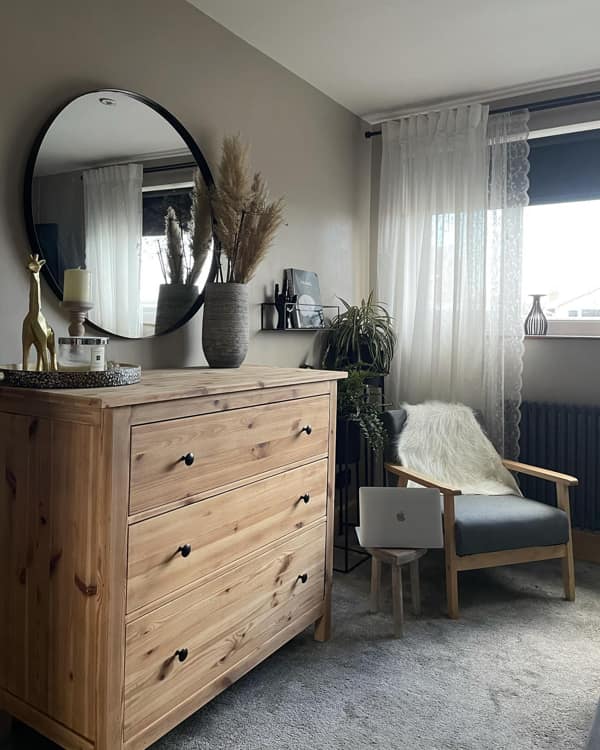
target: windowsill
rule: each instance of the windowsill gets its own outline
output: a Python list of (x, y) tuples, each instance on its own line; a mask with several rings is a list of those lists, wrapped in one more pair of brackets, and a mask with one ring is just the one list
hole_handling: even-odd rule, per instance
[(539, 340), (543, 339), (578, 340), (600, 340), (600, 335), (587, 335), (565, 334), (547, 334), (545, 335), (525, 335), (525, 339), (535, 339)]

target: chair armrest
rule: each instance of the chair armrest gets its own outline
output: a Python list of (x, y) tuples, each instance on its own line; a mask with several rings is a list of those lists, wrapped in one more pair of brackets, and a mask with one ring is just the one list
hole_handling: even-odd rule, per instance
[(441, 494), (457, 496), (461, 494), (461, 490), (444, 486), (435, 480), (401, 465), (386, 463), (384, 468), (388, 471), (404, 479), (413, 481), (425, 487), (438, 489)]
[(578, 479), (572, 476), (560, 473), (550, 470), (521, 463), (516, 461), (508, 460), (503, 460), (504, 466), (510, 471), (524, 474), (535, 477), (561, 485), (574, 486), (578, 486)]

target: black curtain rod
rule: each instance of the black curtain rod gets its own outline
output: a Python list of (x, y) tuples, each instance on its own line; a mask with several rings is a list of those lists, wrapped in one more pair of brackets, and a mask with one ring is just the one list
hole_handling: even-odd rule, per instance
[[(532, 112), (591, 102), (600, 101), (600, 91), (578, 94), (569, 96), (539, 101), (521, 105), (516, 105), (490, 110), (490, 114), (497, 114), (504, 113), (521, 109), (527, 109)], [(376, 136), (381, 135), (382, 130), (372, 131), (367, 130), (364, 135), (367, 139)]]
[[(197, 163), (193, 162), (186, 162), (184, 163), (180, 163), (161, 166), (147, 167), (142, 168), (144, 174), (152, 173), (185, 169), (194, 168), (198, 167)], [(83, 179), (83, 175), (81, 175), (80, 179)]]
[(143, 169), (144, 173), (150, 173), (167, 171), (171, 171), (183, 169), (194, 168), (198, 166), (195, 162), (188, 162), (184, 163), (181, 163), (150, 167)]

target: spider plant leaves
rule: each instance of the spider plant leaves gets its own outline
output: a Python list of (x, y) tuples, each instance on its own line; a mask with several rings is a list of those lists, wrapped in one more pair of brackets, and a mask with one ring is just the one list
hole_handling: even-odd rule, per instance
[(392, 319), (384, 306), (373, 300), (372, 290), (366, 301), (362, 300), (359, 306), (350, 305), (344, 298), (339, 298), (345, 309), (333, 320), (328, 335), (323, 361), (324, 367), (340, 370), (361, 369), (371, 373), (388, 374), (396, 345), (396, 337), (392, 324)]

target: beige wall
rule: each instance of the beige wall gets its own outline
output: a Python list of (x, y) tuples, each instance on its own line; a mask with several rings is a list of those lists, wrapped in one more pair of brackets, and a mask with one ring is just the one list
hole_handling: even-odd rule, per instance
[[(311, 355), (316, 341), (312, 334), (258, 333), (260, 302), (287, 266), (311, 269), (319, 273), (324, 303), (333, 303), (337, 295), (353, 300), (366, 291), (368, 266), (369, 155), (363, 144), (359, 119), (181, 0), (22, 0), (2, 5), (3, 38), (0, 53), (2, 84), (2, 112), (0, 124), (0, 362), (20, 361), (20, 324), (26, 312), (28, 279), (23, 265), (28, 246), (22, 215), (22, 179), (28, 153), (38, 129), (55, 108), (69, 98), (93, 88), (114, 87), (141, 92), (173, 111), (196, 139), (214, 172), (222, 135), (239, 132), (251, 144), (253, 165), (267, 176), (273, 195), (286, 195), (286, 224), (251, 287), (251, 342), (248, 361), (295, 366)], [(180, 366), (202, 363), (200, 314), (180, 331), (156, 340), (114, 343), (109, 356), (150, 366)], [(43, 297), (49, 320), (60, 334), (65, 332), (64, 318), (44, 282)]]

